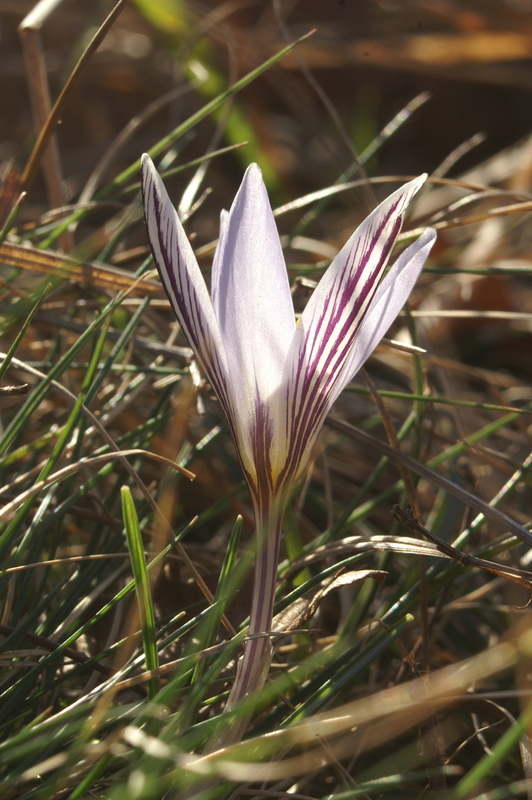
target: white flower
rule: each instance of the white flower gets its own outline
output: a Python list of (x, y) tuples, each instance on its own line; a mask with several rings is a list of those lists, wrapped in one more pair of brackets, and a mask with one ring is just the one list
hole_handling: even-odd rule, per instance
[(253, 164), (247, 170), (229, 213), (223, 213), (220, 238), (213, 262), (211, 297), (177, 213), (149, 156), (143, 156), (143, 190), (147, 227), (155, 262), (174, 311), (227, 416), (253, 500), (276, 497), (299, 477), (308, 460), (322, 423), (339, 393), (359, 370), (401, 310), (425, 262), (437, 234), (429, 228), (399, 258), (385, 277), (384, 272), (410, 202), (425, 181), (424, 175), (394, 192), (361, 224), (330, 265), (296, 325), (286, 268), (276, 227), (259, 167)]
[[(426, 180), (424, 175), (399, 188), (370, 214), (337, 255), (316, 288), (297, 324), (281, 245), (259, 167), (249, 166), (229, 213), (223, 212), (220, 236), (212, 267), (210, 296), (186, 234), (150, 157), (142, 156), (142, 183), (146, 222), (154, 259), (173, 309), (226, 414), (252, 498), (259, 543), (249, 629), (250, 635), (227, 706), (231, 709), (240, 699), (262, 687), (267, 674), (271, 650), (267, 633), (271, 628), (282, 518), (288, 492), (307, 465), (320, 428), (335, 399), (362, 366), (399, 313), (413, 287), (436, 238), (436, 232), (428, 228), (397, 260), (385, 276), (385, 270), (410, 202)], [(238, 740), (247, 722), (244, 717), (224, 740), (225, 744)]]

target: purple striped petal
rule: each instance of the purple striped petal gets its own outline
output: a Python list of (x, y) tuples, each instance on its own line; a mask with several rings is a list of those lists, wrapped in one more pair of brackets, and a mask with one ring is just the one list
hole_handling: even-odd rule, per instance
[(229, 401), (227, 386), (227, 367), (224, 347), (207, 288), (196, 259), (185, 232), (163, 184), (149, 156), (145, 154), (142, 158), (142, 190), (148, 235), (154, 259), (164, 287), (177, 318), (206, 375), (213, 386), (227, 414), (231, 416), (231, 405)]
[[(286, 461), (280, 477), (297, 473), (302, 467), (326, 415), (334, 400), (363, 361), (357, 361), (356, 341), (364, 324), (368, 340), (359, 352), (370, 351), (370, 344), (379, 340), (369, 335), (369, 323), (364, 323), (365, 317), (372, 309), (382, 276), (403, 222), (405, 212), (413, 197), (423, 184), (426, 176), (422, 176), (393, 193), (365, 220), (342, 249), (320, 282), (299, 321), (285, 368), (281, 389), (280, 407), (285, 409), (284, 422), (276, 443), (277, 459)], [(402, 291), (393, 305), (393, 315), (378, 302), (373, 322), (379, 323), (380, 339), (398, 313), (408, 295)], [(397, 276), (417, 253), (414, 245), (409, 257), (400, 259)], [(426, 258), (429, 248), (424, 238), (421, 247), (422, 259)], [(421, 268), (423, 260), (414, 258), (415, 265)], [(413, 285), (407, 279), (403, 288)]]
[(436, 231), (428, 227), (416, 241), (402, 253), (386, 275), (377, 291), (361, 326), (350, 357), (347, 362), (344, 373), (339, 379), (337, 389), (333, 394), (332, 403), (369, 357), (395, 320), (409, 296), (426, 261), (437, 236)]
[(345, 346), (351, 343), (358, 330), (361, 321), (379, 284), (403, 223), (405, 212), (414, 196), (425, 182), (425, 175), (408, 183), (396, 191), (378, 206), (361, 224), (335, 258), (318, 285), (303, 313), (298, 327), (305, 331), (309, 346), (311, 342), (315, 347), (314, 353), (322, 369), (329, 370), (338, 362), (339, 353), (331, 362), (331, 355), (335, 353), (340, 341)]
[(380, 340), (406, 300), (433, 243), (434, 234), (428, 230), (400, 258), (379, 287), (391, 251), (399, 233), (408, 204), (424, 182), (423, 176), (394, 193), (363, 223), (333, 261), (296, 326), (285, 264), (276, 227), (260, 172), (255, 164), (248, 169), (229, 213), (222, 212), (219, 242), (212, 269), (212, 303), (195, 257), (176, 212), (148, 155), (143, 160), (143, 189), (146, 219), (152, 252), (164, 286), (180, 324), (216, 392), (231, 426), (246, 479), (256, 503), (270, 502), (294, 480), (304, 466), (324, 418), (336, 397)]

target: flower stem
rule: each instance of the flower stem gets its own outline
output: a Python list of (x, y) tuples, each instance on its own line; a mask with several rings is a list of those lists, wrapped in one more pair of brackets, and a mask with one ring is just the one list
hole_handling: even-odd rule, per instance
[[(249, 628), (249, 638), (246, 643), (244, 653), (238, 664), (236, 677), (224, 711), (230, 711), (244, 698), (261, 690), (267, 678), (272, 655), (272, 647), (268, 633), (271, 630), (284, 506), (284, 502), (276, 502), (262, 509), (258, 503), (255, 506), (255, 517), (257, 533), (257, 554)], [(245, 715), (236, 721), (228, 734), (230, 741), (224, 736), (224, 745), (233, 744), (241, 739), (249, 720), (249, 715)]]

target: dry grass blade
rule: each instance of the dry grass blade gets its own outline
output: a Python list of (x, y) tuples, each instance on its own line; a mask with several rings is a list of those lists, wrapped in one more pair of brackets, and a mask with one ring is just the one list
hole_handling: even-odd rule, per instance
[(95, 467), (106, 463), (110, 460), (117, 459), (122, 460), (132, 456), (143, 456), (162, 463), (184, 475), (189, 479), (193, 479), (195, 475), (164, 456), (139, 449), (117, 451), (80, 460), (59, 470), (51, 475), (46, 480), (40, 481), (32, 487), (19, 495), (0, 509), (0, 520), (8, 519), (15, 510), (24, 504), (26, 500), (35, 496), (48, 487), (86, 467)]
[(0, 193), (0, 230), (4, 227), (16, 202), (20, 195), (20, 177), (13, 161), (11, 161), (8, 166), (2, 182)]
[[(45, 637), (40, 636), (30, 632), (24, 632), (21, 637), (28, 641), (37, 645), (50, 653), (59, 648), (59, 644)], [(90, 660), (90, 657), (83, 653), (72, 648), (65, 648), (63, 651), (65, 657), (79, 664), (84, 664)], [(89, 667), (106, 676), (110, 675), (110, 669), (95, 660)], [(16, 628), (0, 624), (0, 634), (4, 636), (9, 636), (16, 632)], [(34, 651), (29, 651), (29, 653), (34, 653)]]
[[(301, 54), (311, 67), (331, 69), (349, 63), (368, 62), (382, 66), (411, 69), (458, 66), (498, 61), (511, 61), (529, 58), (532, 51), (532, 37), (529, 32), (497, 31), (474, 31), (455, 34), (424, 35), (420, 34), (398, 38), (393, 43), (384, 39), (363, 39), (351, 44), (326, 48), (308, 44), (301, 48)], [(296, 69), (297, 65), (292, 58), (285, 63), (285, 69)]]
[(353, 586), (369, 578), (381, 582), (385, 580), (388, 574), (382, 570), (373, 570), (358, 570), (341, 573), (326, 580), (323, 586), (317, 590), (311, 598), (300, 598), (274, 617), (271, 630), (278, 632), (285, 631), (292, 631), (303, 627), (317, 612), (323, 600), (331, 593), (347, 586)]
[(433, 543), (408, 537), (389, 535), (376, 535), (368, 536), (358, 535), (345, 538), (321, 547), (286, 566), (282, 573), (283, 578), (287, 579), (311, 564), (348, 555), (354, 552), (390, 552), (437, 557), (451, 558), (452, 556), (445, 554)]
[(155, 282), (142, 278), (138, 278), (125, 270), (102, 263), (79, 261), (72, 257), (63, 255), (50, 251), (5, 242), (0, 248), (0, 264), (5, 266), (28, 270), (57, 277), (80, 282), (114, 291), (130, 290), (135, 293), (156, 297), (162, 297), (161, 287)]
[[(173, 529), (146, 486), (136, 471), (122, 454), (114, 441), (94, 414), (86, 407), (82, 405), (81, 410), (86, 417), (98, 431), (113, 452), (109, 456), (118, 458), (128, 473), (133, 479), (159, 520), (169, 534), (173, 536)], [(183, 558), (208, 602), (212, 605), (213, 595), (203, 578), (193, 563), (182, 544), (178, 542), (176, 546), (180, 554)], [(11, 363), (41, 378), (47, 378), (42, 372), (14, 358)], [(75, 405), (77, 401), (76, 397), (67, 389), (56, 381), (51, 381), (54, 386)], [(222, 621), (227, 630), (233, 635), (235, 634), (234, 628), (224, 614)], [(0, 354), (0, 358), (5, 358), (5, 354)], [(2, 513), (6, 510), (5, 506)]]
[[(37, 137), (44, 128), (51, 109), (51, 102), (41, 30), (43, 23), (50, 13), (53, 13), (62, 0), (41, 0), (24, 19), (19, 27), (26, 64), (26, 70), (32, 103), (35, 130)], [(43, 169), (49, 201), (53, 208), (63, 206), (65, 199), (65, 190), (60, 155), (57, 139), (52, 130), (41, 152)], [(68, 252), (72, 249), (72, 239), (68, 231), (64, 231), (61, 236), (61, 243), (64, 250)]]
[(0, 396), (21, 396), (27, 394), (29, 388), (29, 384), (26, 383), (12, 386), (0, 387)]
[(396, 505), (392, 509), (395, 518), (403, 525), (413, 531), (419, 532), (435, 544), (442, 553), (465, 566), (474, 566), (513, 582), (532, 593), (532, 573), (522, 570), (503, 565), (499, 565), (494, 562), (488, 561), (460, 551), (450, 545), (432, 533), (419, 523), (409, 508), (403, 509)]

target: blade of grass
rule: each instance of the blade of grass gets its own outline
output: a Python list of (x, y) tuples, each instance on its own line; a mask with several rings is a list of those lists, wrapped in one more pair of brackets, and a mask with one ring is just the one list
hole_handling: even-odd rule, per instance
[[(159, 663), (155, 630), (155, 618), (149, 580), (144, 555), (144, 549), (137, 515), (131, 491), (128, 486), (122, 486), (121, 495), (124, 525), (137, 597), (138, 607), (142, 633), (146, 666), (146, 670), (157, 670)], [(159, 681), (156, 675), (147, 683), (148, 699), (153, 700), (159, 692)]]
[[(178, 126), (169, 134), (147, 151), (153, 160), (163, 153), (173, 142), (222, 105), (226, 100), (246, 86), (283, 58), (302, 42), (314, 34), (312, 30), (281, 50), (258, 67), (250, 72), (231, 86)], [(132, 164), (132, 165), (117, 176), (98, 196), (107, 197), (140, 170), (140, 158)]]
[(455, 483), (433, 471), (430, 467), (424, 465), (403, 453), (392, 448), (362, 431), (347, 423), (332, 418), (327, 420), (327, 424), (336, 430), (343, 432), (374, 449), (389, 456), (392, 460), (396, 460), (414, 472), (448, 491), (468, 505), (498, 523), (505, 529), (509, 530), (528, 545), (532, 547), (532, 533), (495, 507), (484, 502)]
[[(63, 641), (52, 653), (43, 657), (40, 663), (25, 674), (15, 686), (7, 688), (0, 695), (0, 700), (3, 704), (2, 709), (7, 718), (12, 711), (24, 699), (26, 691), (31, 691), (35, 681), (42, 673), (45, 667), (57, 663), (65, 649), (70, 647), (108, 613), (125, 597), (136, 587), (133, 579), (122, 589), (89, 620), (84, 623)], [(186, 533), (191, 526), (187, 524), (169, 545), (162, 550), (147, 566), (148, 571), (159, 563)], [(6, 640), (0, 644), (0, 652), (6, 649)], [(15, 637), (17, 631), (11, 636)]]
[[(504, 412), (504, 413), (513, 412), (520, 414), (531, 414), (532, 410), (512, 408), (513, 407), (480, 402), (452, 399), (445, 397), (431, 395), (392, 391), (386, 390), (378, 390), (378, 394), (383, 397), (408, 400), (412, 402), (421, 401), (424, 403), (430, 403), (461, 406), (465, 407)], [(343, 391), (351, 393), (368, 396), (370, 391), (362, 387), (349, 386)]]
[(13, 226), (20, 210), (20, 208), (25, 199), (27, 195), (27, 192), (22, 192), (19, 196), (15, 204), (10, 212), (8, 217), (3, 227), (0, 231), (0, 248)]
[(11, 363), (13, 358), (25, 336), (30, 325), (42, 302), (45, 298), (45, 294), (44, 294), (35, 304), (27, 316), (20, 330), (0, 365), (0, 380), (2, 380)]
[(491, 749), (491, 751), (482, 757), (475, 765), (460, 781), (454, 790), (453, 797), (457, 800), (471, 796), (472, 792), (478, 791), (480, 783), (490, 777), (493, 771), (506, 756), (518, 747), (520, 738), (529, 731), (532, 720), (532, 703), (529, 703), (516, 722), (506, 732)]
[(128, 0), (119, 0), (95, 34), (76, 65), (50, 112), (45, 124), (41, 130), (21, 178), (21, 186), (22, 190), (28, 190), (35, 178), (38, 167), (50, 139), (54, 132), (67, 101), (79, 77), (87, 65), (90, 59), (103, 40), (109, 29), (124, 7)]

